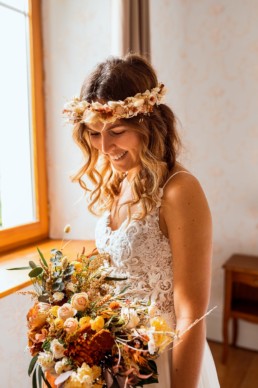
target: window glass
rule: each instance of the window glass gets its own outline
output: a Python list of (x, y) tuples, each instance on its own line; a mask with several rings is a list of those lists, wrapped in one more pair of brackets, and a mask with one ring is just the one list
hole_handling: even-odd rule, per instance
[(35, 220), (34, 176), (32, 147), (33, 143), (31, 127), (30, 86), (30, 55), (28, 25), (28, 17), (26, 13), (18, 11), (10, 7), (16, 7), (21, 10), (27, 9), (27, 1), (19, 0), (0, 1), (0, 48), (1, 52), (0, 73), (0, 108), (1, 114), (0, 137), (0, 220), (1, 228), (8, 228), (29, 223)]

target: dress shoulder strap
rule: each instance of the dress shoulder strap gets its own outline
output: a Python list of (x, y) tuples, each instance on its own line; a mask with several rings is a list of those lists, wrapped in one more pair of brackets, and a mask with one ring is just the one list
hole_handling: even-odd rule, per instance
[(171, 175), (167, 180), (163, 186), (162, 190), (163, 189), (164, 189), (167, 184), (172, 178), (178, 174), (182, 173), (186, 173), (187, 174), (192, 175), (190, 172), (182, 170), (181, 170), (179, 171), (178, 171)]

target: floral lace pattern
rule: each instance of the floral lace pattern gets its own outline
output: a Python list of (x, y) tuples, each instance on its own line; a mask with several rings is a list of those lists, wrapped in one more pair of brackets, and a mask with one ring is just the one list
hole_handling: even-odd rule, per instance
[[(109, 225), (110, 219), (110, 213), (108, 210), (98, 221), (95, 233), (97, 250), (101, 253), (105, 252), (110, 254), (112, 260), (112, 264), (116, 269), (116, 275), (120, 275), (127, 276), (126, 284), (131, 286), (129, 291), (134, 297), (144, 298), (152, 301), (156, 303), (158, 310), (171, 324), (175, 322), (174, 315), (172, 256), (168, 238), (163, 235), (159, 227), (159, 203), (156, 208), (142, 220), (131, 220), (129, 224), (126, 219), (117, 230), (112, 230)], [(123, 288), (125, 284), (119, 283), (119, 287)]]

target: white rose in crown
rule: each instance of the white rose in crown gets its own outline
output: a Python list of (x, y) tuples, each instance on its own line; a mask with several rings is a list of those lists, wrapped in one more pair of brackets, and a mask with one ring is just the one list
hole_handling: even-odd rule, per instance
[(63, 345), (57, 340), (59, 339), (55, 339), (51, 341), (50, 348), (51, 352), (52, 352), (55, 359), (59, 359), (64, 357), (64, 353), (65, 349)]
[(70, 304), (69, 303), (65, 303), (65, 304), (60, 307), (59, 306), (58, 313), (58, 318), (62, 319), (64, 321), (69, 318), (74, 317), (74, 316), (77, 312), (75, 308)]
[(140, 320), (135, 309), (126, 307), (122, 307), (121, 312), (121, 317), (125, 322), (125, 328), (130, 329), (136, 327)]
[(74, 294), (71, 300), (71, 304), (73, 308), (74, 308), (78, 311), (86, 311), (84, 310), (88, 307), (89, 301), (87, 293), (83, 292), (79, 293)]

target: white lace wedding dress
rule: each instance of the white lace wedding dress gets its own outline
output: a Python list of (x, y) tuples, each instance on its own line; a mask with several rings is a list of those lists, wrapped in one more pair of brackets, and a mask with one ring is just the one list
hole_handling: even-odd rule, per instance
[[(109, 225), (110, 217), (110, 212), (106, 212), (100, 219), (97, 224), (95, 235), (97, 248), (100, 253), (104, 252), (109, 253), (116, 268), (116, 274), (126, 275), (130, 280), (131, 288), (135, 297), (144, 298), (155, 301), (160, 313), (173, 326), (175, 319), (173, 304), (173, 287), (172, 256), (169, 241), (161, 232), (159, 226), (159, 205), (149, 214), (142, 220), (131, 220), (128, 226), (127, 220), (116, 230), (112, 230)], [(219, 386), (215, 365), (207, 342), (206, 341), (201, 376), (198, 388), (218, 388)], [(170, 351), (165, 351), (157, 361), (159, 376), (159, 383), (149, 385), (149, 387), (156, 388), (172, 388), (171, 383), (171, 366), (172, 364)], [(163, 191), (161, 188), (160, 195), (162, 197)]]

